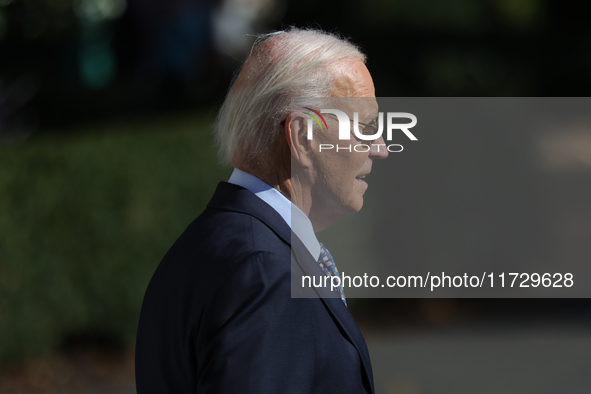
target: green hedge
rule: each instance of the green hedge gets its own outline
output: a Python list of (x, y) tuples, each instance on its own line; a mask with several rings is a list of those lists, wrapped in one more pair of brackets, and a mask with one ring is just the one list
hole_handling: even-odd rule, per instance
[(53, 350), (66, 336), (84, 333), (104, 335), (133, 344), (142, 297), (150, 277), (165, 252), (184, 229), (204, 208), (218, 182), (228, 178), (230, 170), (219, 165), (212, 141), (211, 115), (171, 119), (146, 120), (91, 127), (51, 136), (32, 138), (22, 143), (0, 146), (0, 364)]

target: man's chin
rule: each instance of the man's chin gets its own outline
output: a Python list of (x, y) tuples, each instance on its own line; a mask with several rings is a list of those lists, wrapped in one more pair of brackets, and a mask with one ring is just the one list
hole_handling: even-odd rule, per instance
[(362, 208), (364, 203), (363, 192), (362, 194), (349, 204), (348, 205), (348, 210), (347, 214), (353, 214), (358, 213)]

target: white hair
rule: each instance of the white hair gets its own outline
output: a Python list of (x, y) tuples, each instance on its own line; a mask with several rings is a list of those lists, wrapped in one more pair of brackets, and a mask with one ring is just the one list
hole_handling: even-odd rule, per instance
[(354, 45), (348, 41), (335, 35), (318, 30), (290, 28), (286, 30), (258, 36), (249, 56), (235, 80), (226, 97), (218, 116), (216, 124), (216, 137), (221, 161), (226, 164), (231, 164), (233, 160), (249, 162), (271, 147), (283, 130), (281, 123), (290, 112), (291, 99), (299, 97), (331, 97), (336, 74), (332, 66), (337, 63), (345, 61), (361, 61), (365, 63), (365, 55)]

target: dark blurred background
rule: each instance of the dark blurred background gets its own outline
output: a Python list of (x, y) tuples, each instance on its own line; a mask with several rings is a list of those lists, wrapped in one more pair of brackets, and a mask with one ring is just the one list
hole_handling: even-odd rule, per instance
[[(334, 31), (352, 39), (365, 51), (379, 96), (588, 96), (591, 89), (591, 30), (586, 2), (546, 0), (369, 0), (365, 1), (217, 0), (0, 0), (0, 393), (133, 393), (133, 344), (140, 303), (151, 274), (170, 245), (205, 206), (217, 182), (228, 178), (230, 170), (218, 165), (210, 127), (232, 77), (249, 51), (255, 35), (293, 25)], [(372, 353), (379, 392), (393, 393), (500, 392), (591, 392), (590, 383), (581, 369), (591, 361), (590, 304), (587, 300), (402, 300), (352, 300), (351, 307), (365, 334)], [(585, 177), (559, 174), (555, 181), (574, 194), (577, 182), (588, 181), (589, 159), (584, 167)], [(586, 217), (565, 224), (589, 229)]]
[(248, 52), (253, 39), (251, 35), (291, 25), (317, 27), (341, 33), (360, 45), (369, 56), (369, 67), (381, 96), (586, 96), (591, 82), (591, 64), (589, 16), (583, 1), (521, 0), (430, 0), (408, 1), (368, 0), (361, 4), (352, 1), (214, 0), (0, 0), (0, 76), (1, 130), (5, 139), (12, 134), (39, 132), (93, 121), (215, 106), (223, 96), (232, 75)]

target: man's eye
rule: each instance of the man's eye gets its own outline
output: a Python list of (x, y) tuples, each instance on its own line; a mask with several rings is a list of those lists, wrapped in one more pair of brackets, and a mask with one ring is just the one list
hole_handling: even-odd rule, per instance
[(377, 125), (371, 124), (370, 125), (366, 125), (363, 129), (363, 134), (366, 135), (374, 135), (377, 131)]

